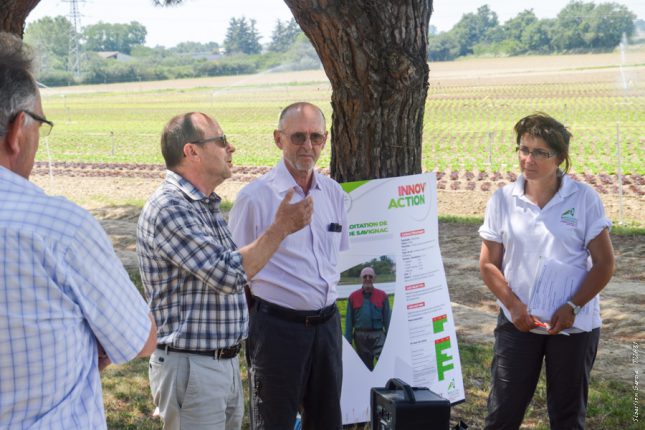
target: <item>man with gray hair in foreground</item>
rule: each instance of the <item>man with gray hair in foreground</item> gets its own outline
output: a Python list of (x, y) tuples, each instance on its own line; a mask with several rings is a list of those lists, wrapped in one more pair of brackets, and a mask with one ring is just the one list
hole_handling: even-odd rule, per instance
[(120, 363), (151, 353), (156, 342), (156, 326), (149, 315), (148, 308), (115, 254), (109, 239), (97, 221), (86, 211), (63, 198), (47, 196), (42, 190), (28, 181), (41, 137), (48, 135), (54, 123), (45, 118), (37, 85), (31, 73), (31, 56), (19, 38), (7, 33), (0, 33), (0, 280), (0, 400), (0, 428), (106, 429), (99, 371), (111, 362)]

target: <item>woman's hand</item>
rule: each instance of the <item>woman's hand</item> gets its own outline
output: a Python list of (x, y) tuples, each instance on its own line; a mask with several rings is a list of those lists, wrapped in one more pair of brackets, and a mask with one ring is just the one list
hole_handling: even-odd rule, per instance
[(512, 322), (517, 329), (522, 332), (528, 332), (536, 326), (536, 321), (540, 322), (533, 316), (529, 314), (526, 304), (517, 299), (513, 305), (514, 306), (508, 307), (511, 314)]
[(575, 320), (575, 316), (573, 313), (572, 308), (568, 304), (564, 304), (556, 310), (552, 317), (550, 322), (551, 328), (548, 332), (554, 335), (565, 329), (572, 327)]

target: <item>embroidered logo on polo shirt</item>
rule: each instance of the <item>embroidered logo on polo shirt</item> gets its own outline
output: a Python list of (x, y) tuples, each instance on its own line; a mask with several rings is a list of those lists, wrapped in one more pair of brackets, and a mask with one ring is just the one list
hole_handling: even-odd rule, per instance
[(575, 208), (572, 208), (562, 213), (561, 218), (561, 222), (567, 225), (574, 227), (576, 227), (577, 223), (577, 219), (575, 217)]

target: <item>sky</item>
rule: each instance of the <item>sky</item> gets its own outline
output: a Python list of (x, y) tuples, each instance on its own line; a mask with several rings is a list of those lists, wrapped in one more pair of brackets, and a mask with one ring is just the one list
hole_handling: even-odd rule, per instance
[[(78, 0), (81, 26), (94, 24), (100, 21), (112, 23), (126, 23), (137, 20), (147, 28), (146, 45), (153, 47), (159, 45), (170, 47), (184, 41), (209, 42), (223, 42), (228, 24), (230, 18), (244, 16), (248, 19), (255, 19), (257, 28), (262, 37), (261, 44), (268, 44), (277, 20), (289, 20), (292, 16), (291, 11), (282, 0), (186, 0), (179, 6), (162, 8), (153, 6), (151, 0)], [(501, 24), (523, 10), (532, 8), (538, 18), (554, 18), (566, 4), (566, 0), (542, 0), (538, 1), (504, 0), (434, 0), (434, 11), (429, 23), (441, 31), (448, 31), (459, 21), (464, 13), (475, 12), (480, 5), (487, 4), (496, 13)], [(54, 0), (41, 0), (28, 17), (27, 24), (45, 16), (70, 15), (70, 1)], [(645, 0), (612, 0), (625, 5), (641, 19), (645, 19)]]

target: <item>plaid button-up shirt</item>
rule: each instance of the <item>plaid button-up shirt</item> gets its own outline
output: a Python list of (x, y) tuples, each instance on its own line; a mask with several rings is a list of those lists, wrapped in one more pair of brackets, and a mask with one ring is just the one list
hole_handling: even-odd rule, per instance
[(137, 230), (137, 251), (142, 279), (148, 301), (158, 327), (158, 343), (189, 350), (209, 350), (230, 347), (246, 338), (248, 329), (248, 312), (243, 288), (247, 280), (242, 264), (242, 259), (231, 237), (229, 229), (219, 209), (221, 198), (214, 193), (207, 197), (177, 173), (167, 171), (165, 181), (146, 203), (139, 219)]

